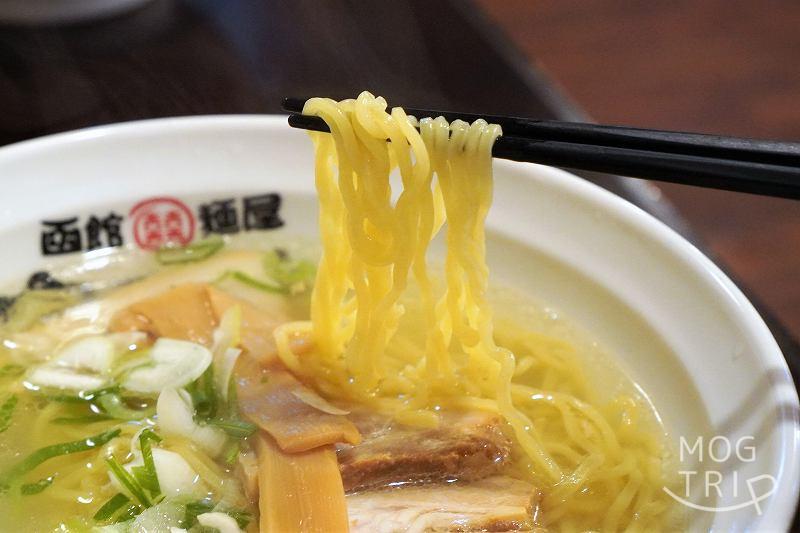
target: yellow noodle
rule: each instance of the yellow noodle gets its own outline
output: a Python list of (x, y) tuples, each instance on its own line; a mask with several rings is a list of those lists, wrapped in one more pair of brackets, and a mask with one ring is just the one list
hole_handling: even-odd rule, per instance
[[(639, 404), (625, 397), (608, 409), (599, 406), (570, 344), (530, 331), (509, 318), (495, 322), (487, 297), (488, 278), (484, 222), (492, 200), (491, 148), (501, 129), (479, 120), (472, 124), (440, 118), (419, 120), (417, 132), (401, 108), (387, 109), (386, 101), (364, 92), (355, 100), (310, 99), (303, 112), (324, 118), (332, 134), (311, 133), (316, 150), (315, 163), (323, 252), (311, 301), (311, 322), (288, 323), (275, 331), (279, 355), (286, 365), (315, 383), (323, 394), (354, 400), (405, 422), (427, 427), (437, 423), (439, 407), (489, 410), (502, 414), (511, 427), (528, 473), (545, 491), (543, 523), (561, 530), (648, 528), (657, 527), (668, 506), (659, 484), (664, 483), (661, 443), (638, 427)], [(426, 256), (429, 244), (446, 222), (443, 280), (438, 286), (429, 273)], [(301, 360), (289, 349), (292, 335), (311, 332), (316, 349)], [(390, 174), (397, 173), (401, 186), (394, 190)], [(406, 298), (412, 284), (417, 298)], [(525, 385), (514, 382), (524, 374)]]

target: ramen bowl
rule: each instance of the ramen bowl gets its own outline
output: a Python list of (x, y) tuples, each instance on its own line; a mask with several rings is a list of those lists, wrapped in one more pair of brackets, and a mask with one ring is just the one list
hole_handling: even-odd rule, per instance
[[(488, 257), (494, 280), (543, 303), (554, 316), (563, 316), (611, 355), (656, 409), (666, 429), (682, 482), (665, 489), (685, 511), (690, 529), (784, 530), (790, 527), (797, 501), (800, 472), (798, 465), (798, 397), (781, 351), (761, 318), (739, 289), (701, 252), (662, 223), (626, 201), (575, 176), (553, 168), (497, 160), (495, 166), (494, 204), (487, 221)], [(228, 116), (152, 120), (83, 130), (20, 143), (0, 149), (0, 176), (5, 190), (0, 215), (0, 245), (4, 251), (0, 285), (11, 292), (33, 271), (48, 269), (81, 252), (89, 252), (90, 264), (102, 269), (108, 260), (107, 248), (122, 245), (154, 250), (167, 239), (186, 243), (206, 233), (237, 233), (255, 229), (317, 238), (312, 145), (304, 133), (287, 127), (284, 117)], [(594, 379), (600, 389), (612, 387), (599, 372)]]

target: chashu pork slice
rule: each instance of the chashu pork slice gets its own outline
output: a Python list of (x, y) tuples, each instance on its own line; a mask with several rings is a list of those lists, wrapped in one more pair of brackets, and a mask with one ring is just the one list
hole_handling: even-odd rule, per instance
[(436, 429), (424, 429), (397, 424), (379, 416), (354, 412), (349, 417), (357, 426), (363, 437), (362, 443), (354, 446), (343, 444), (337, 446), (337, 454), (344, 487), (348, 493), (400, 483), (421, 483), (454, 480), (477, 480), (497, 473), (508, 458), (512, 442), (502, 431), (503, 419), (498, 415), (481, 411), (442, 413), (441, 422)]
[(540, 496), (533, 486), (528, 483), (506, 476), (493, 476), (479, 481), (470, 482), (438, 483), (362, 492), (346, 496), (351, 533), (381, 533), (472, 532), (485, 531), (492, 532), (543, 531), (534, 527), (532, 517)]

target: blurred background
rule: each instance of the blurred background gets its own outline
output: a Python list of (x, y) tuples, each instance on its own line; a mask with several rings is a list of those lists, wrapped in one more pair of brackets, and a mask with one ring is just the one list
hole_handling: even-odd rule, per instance
[[(567, 0), (544, 2), (520, 0), (478, 0), (481, 7), (501, 26), (530, 62), (547, 73), (569, 97), (598, 122), (687, 131), (800, 141), (800, 2), (793, 0), (671, 0), (667, 1)], [(794, 201), (659, 183), (658, 188), (675, 205), (708, 247), (800, 337), (800, 204)]]
[[(344, 99), (364, 89), (386, 96), (390, 103), (465, 111), (513, 114), (745, 136), (800, 140), (800, 3), (796, 0), (680, 0), (658, 1), (588, 0), (408, 0), (396, 2), (361, 2), (341, 0), (0, 0), (0, 145), (79, 127), (146, 118), (195, 114), (279, 112), (281, 97), (323, 95)], [(794, 336), (800, 336), (800, 203), (675, 185), (652, 185), (625, 178), (585, 175), (663, 219), (721, 261), (722, 265), (768, 313), (777, 317)], [(796, 349), (777, 322), (772, 323), (787, 352)]]

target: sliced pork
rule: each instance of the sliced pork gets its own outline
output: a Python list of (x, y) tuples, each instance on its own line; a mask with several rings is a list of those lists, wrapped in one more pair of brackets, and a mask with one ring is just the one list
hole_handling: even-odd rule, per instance
[(350, 417), (361, 432), (364, 441), (357, 445), (338, 445), (337, 453), (344, 486), (347, 493), (399, 483), (417, 483), (453, 480), (477, 480), (497, 473), (508, 458), (512, 441), (502, 432), (503, 421), (499, 415), (478, 411), (466, 413), (460, 412), (444, 413), (438, 429), (423, 429), (401, 425), (375, 415), (352, 413)]
[(482, 480), (471, 482), (438, 483), (360, 492), (346, 497), (351, 533), (385, 533), (468, 532), (487, 531), (491, 532), (534, 531), (534, 526), (532, 522), (533, 510), (538, 503), (539, 495), (531, 484), (505, 476), (493, 476)]

